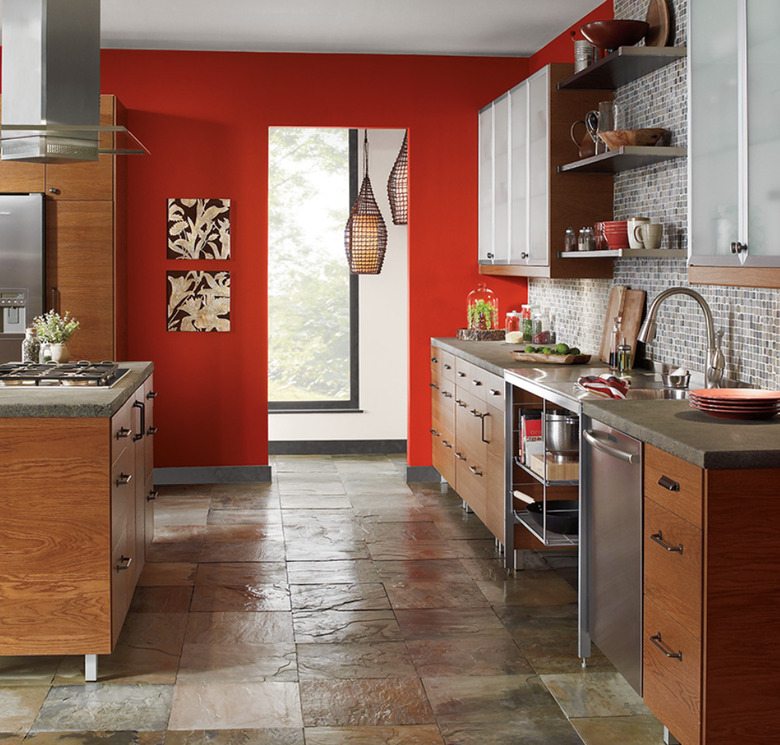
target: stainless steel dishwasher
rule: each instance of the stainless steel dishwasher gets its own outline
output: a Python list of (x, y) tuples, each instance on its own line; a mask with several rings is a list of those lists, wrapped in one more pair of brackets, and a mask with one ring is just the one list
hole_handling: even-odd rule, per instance
[(580, 606), (579, 651), (585, 665), (592, 640), (638, 693), (642, 693), (642, 610), (643, 576), (642, 446), (640, 441), (589, 417), (582, 416), (580, 500)]

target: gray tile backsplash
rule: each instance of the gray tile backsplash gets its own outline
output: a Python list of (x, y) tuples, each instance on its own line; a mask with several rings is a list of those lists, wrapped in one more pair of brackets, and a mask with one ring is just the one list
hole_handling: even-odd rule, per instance
[[(555, 313), (559, 338), (590, 352), (598, 351), (604, 324), (604, 311), (611, 286), (615, 284), (646, 290), (649, 301), (668, 286), (688, 286), (686, 259), (616, 259), (613, 280), (529, 280), (529, 302), (546, 307)], [(703, 295), (711, 307), (717, 329), (724, 330), (723, 349), (727, 366), (726, 375), (759, 387), (780, 388), (777, 360), (780, 343), (780, 294), (778, 290), (696, 285), (695, 289)], [(687, 164), (682, 158), (617, 174), (614, 181), (614, 220), (643, 215), (665, 225), (663, 248), (687, 248)], [(687, 65), (684, 58), (615, 91), (615, 98), (625, 109), (629, 128), (662, 126), (672, 130), (672, 145), (686, 146), (687, 142)], [(704, 368), (705, 326), (698, 305), (690, 298), (679, 296), (666, 301), (660, 310), (655, 340), (647, 351), (649, 358), (703, 372)], [(674, 45), (685, 45), (688, 0), (668, 0), (674, 27)], [(615, 18), (645, 19), (647, 0), (614, 0)]]

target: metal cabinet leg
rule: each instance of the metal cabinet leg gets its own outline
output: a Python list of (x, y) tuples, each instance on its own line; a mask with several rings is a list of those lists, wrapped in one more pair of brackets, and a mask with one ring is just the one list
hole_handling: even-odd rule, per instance
[(98, 673), (98, 656), (95, 654), (85, 654), (85, 682), (96, 682)]
[(663, 742), (667, 745), (681, 745), (679, 741), (675, 738), (666, 726), (664, 726), (663, 733)]

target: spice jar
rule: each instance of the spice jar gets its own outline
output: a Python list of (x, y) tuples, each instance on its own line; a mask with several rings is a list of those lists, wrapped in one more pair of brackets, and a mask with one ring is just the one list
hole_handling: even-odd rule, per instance
[(467, 297), (467, 308), (468, 328), (479, 330), (494, 330), (499, 328), (499, 321), (498, 300), (495, 294), (483, 283), (479, 283), (476, 290), (471, 291)]
[(532, 328), (531, 305), (522, 305), (521, 311), (523, 339), (528, 342), (531, 341), (533, 334)]
[(572, 228), (567, 228), (565, 232), (564, 245), (564, 252), (572, 252), (577, 250), (577, 236)]
[(592, 227), (584, 227), (580, 229), (578, 237), (578, 251), (594, 251), (596, 247), (595, 235)]
[(532, 342), (535, 344), (550, 344), (549, 317), (545, 309), (536, 309), (532, 318), (532, 327), (533, 331)]
[(509, 311), (505, 317), (505, 341), (508, 343), (517, 343), (523, 340), (522, 323), (522, 318), (520, 313), (516, 311)]
[(23, 363), (39, 363), (40, 349), (41, 344), (38, 338), (36, 329), (31, 327), (25, 330), (25, 337), (22, 343), (22, 356), (21, 358)]

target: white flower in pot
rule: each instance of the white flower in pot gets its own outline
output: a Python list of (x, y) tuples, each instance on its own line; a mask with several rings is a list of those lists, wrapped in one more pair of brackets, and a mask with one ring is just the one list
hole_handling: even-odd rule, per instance
[(79, 326), (79, 322), (74, 318), (70, 318), (67, 310), (63, 316), (51, 309), (46, 313), (33, 319), (33, 324), (42, 346), (42, 361), (49, 361), (44, 351), (44, 345), (48, 343), (50, 350), (50, 360), (54, 362), (67, 362), (70, 358), (70, 352), (67, 342)]

